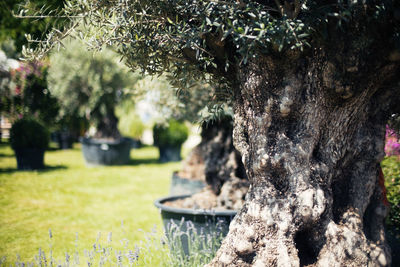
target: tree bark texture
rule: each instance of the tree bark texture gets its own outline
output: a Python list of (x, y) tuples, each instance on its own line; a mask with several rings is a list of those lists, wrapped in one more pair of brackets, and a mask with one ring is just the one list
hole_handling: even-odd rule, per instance
[(384, 156), (384, 142), (385, 126), (390, 110), (399, 100), (399, 64), (388, 59), (388, 51), (377, 47), (375, 52), (338, 45), (335, 49), (316, 49), (300, 57), (294, 53), (278, 57), (261, 55), (238, 70), (237, 86), (235, 90), (234, 110), (235, 114), (234, 144), (241, 154), (250, 184), (245, 204), (230, 226), (230, 231), (210, 266), (389, 266), (391, 261), (390, 250), (385, 241), (384, 221), (388, 208), (383, 201), (383, 189), (378, 185), (379, 164)]
[[(249, 185), (244, 167), (239, 152), (234, 148), (232, 135), (233, 131), (233, 122), (231, 117), (225, 117), (216, 121), (203, 125), (201, 135), (201, 143), (193, 149), (185, 162), (182, 170), (179, 175), (186, 178), (205, 180), (209, 188), (216, 197), (217, 207), (222, 207), (228, 209), (239, 209), (243, 206), (244, 198)], [(206, 196), (208, 197), (211, 192), (205, 192)], [(197, 196), (193, 197), (195, 201)]]
[(115, 114), (113, 109), (109, 109), (106, 113), (106, 115), (101, 117), (99, 120), (97, 127), (97, 132), (96, 130), (95, 138), (103, 139), (117, 139), (121, 138), (121, 135), (118, 129), (118, 119)]

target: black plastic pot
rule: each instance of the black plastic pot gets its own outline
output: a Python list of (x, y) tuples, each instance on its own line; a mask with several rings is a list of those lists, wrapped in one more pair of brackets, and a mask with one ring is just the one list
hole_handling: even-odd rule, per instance
[(204, 181), (191, 179), (184, 178), (179, 176), (177, 172), (174, 172), (172, 176), (170, 191), (170, 195), (172, 196), (181, 195), (187, 195), (196, 193), (201, 191), (206, 185)]
[(14, 150), (16, 156), (17, 164), (17, 168), (20, 170), (31, 170), (42, 169), (45, 167), (44, 164), (44, 157), (45, 149), (31, 148), (19, 148)]
[(159, 161), (163, 163), (168, 162), (173, 162), (180, 161), (181, 159), (181, 145), (177, 146), (170, 146), (164, 145), (166, 146), (159, 146)]
[[(201, 241), (200, 249), (207, 250), (211, 250), (215, 251), (219, 248), (220, 243), (211, 242), (210, 238), (219, 239), (221, 242), (223, 237), (225, 237), (229, 230), (229, 225), (237, 212), (233, 210), (216, 211), (212, 210), (206, 210), (179, 208), (170, 207), (163, 204), (166, 202), (185, 198), (191, 195), (182, 195), (180, 196), (172, 196), (159, 199), (154, 202), (155, 206), (160, 209), (165, 232), (166, 232), (170, 247), (173, 253), (180, 254), (189, 255), (192, 253), (196, 253), (199, 251), (192, 251), (200, 248), (193, 245), (194, 242)], [(219, 247), (205, 247), (206, 246), (213, 246), (217, 245)]]
[(71, 149), (73, 146), (73, 136), (67, 131), (62, 131), (57, 134), (57, 141), (60, 149)]
[(114, 141), (99, 140), (90, 138), (81, 138), (80, 141), (82, 145), (82, 150), (84, 158), (87, 164), (91, 166), (102, 165), (122, 165), (128, 163), (130, 159), (131, 141), (127, 138), (122, 138), (118, 140)]
[(131, 141), (131, 148), (136, 149), (141, 148), (142, 144), (140, 140), (138, 139), (132, 139), (134, 138), (130, 139)]

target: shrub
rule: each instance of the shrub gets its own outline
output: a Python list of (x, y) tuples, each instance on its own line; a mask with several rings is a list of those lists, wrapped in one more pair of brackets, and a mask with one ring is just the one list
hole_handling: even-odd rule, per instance
[(387, 219), (387, 225), (393, 228), (400, 235), (400, 161), (394, 156), (386, 157), (382, 162), (382, 167), (385, 179), (385, 184), (387, 191), (387, 197), (391, 207), (390, 210), (389, 215)]
[(31, 148), (46, 149), (48, 145), (49, 141), (49, 133), (45, 127), (41, 124), (35, 120), (31, 118), (23, 118), (16, 121), (12, 126), (10, 130), (10, 140), (11, 146), (14, 150), (21, 148)]
[(48, 69), (48, 63), (37, 61), (32, 62), (22, 62), (18, 68), (11, 71), (11, 78), (12, 82), (10, 85), (10, 104), (8, 109), (8, 115), (13, 121), (22, 116), (33, 116), (46, 126), (52, 126), (59, 111), (59, 105), (58, 101), (50, 92), (47, 85)]
[(121, 133), (125, 136), (133, 138), (138, 140), (141, 139), (143, 133), (145, 129), (145, 126), (140, 117), (135, 111), (135, 107), (132, 99), (129, 99), (123, 102), (121, 105), (117, 106), (116, 113), (117, 117), (119, 118), (118, 127)]
[(170, 120), (167, 125), (156, 124), (153, 128), (153, 132), (154, 144), (157, 146), (179, 146), (187, 139), (189, 131), (185, 124), (181, 122), (174, 120)]

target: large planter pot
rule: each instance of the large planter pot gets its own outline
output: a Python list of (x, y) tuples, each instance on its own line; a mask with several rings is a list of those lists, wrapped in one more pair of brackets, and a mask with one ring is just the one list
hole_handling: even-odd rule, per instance
[(80, 141), (82, 145), (82, 150), (84, 158), (87, 164), (91, 166), (102, 165), (120, 165), (128, 163), (130, 159), (131, 141), (127, 138), (122, 138), (118, 140), (113, 141), (105, 140), (100, 140), (89, 138), (81, 138)]
[(142, 144), (140, 140), (139, 139), (135, 139), (134, 138), (130, 139), (131, 141), (131, 148), (136, 149), (141, 148)]
[(45, 167), (44, 164), (44, 157), (45, 149), (31, 148), (18, 148), (14, 150), (16, 156), (17, 164), (17, 168), (20, 170), (31, 170), (42, 169)]
[(172, 253), (178, 254), (189, 255), (192, 253), (198, 253), (199, 249), (208, 251), (211, 250), (215, 252), (219, 247), (220, 243), (229, 231), (229, 225), (237, 212), (233, 210), (216, 211), (212, 210), (206, 210), (179, 208), (172, 207), (165, 205), (165, 202), (172, 201), (188, 197), (191, 195), (182, 195), (180, 196), (172, 196), (163, 198), (156, 200), (154, 204), (161, 211), (161, 215), (164, 227)]
[(204, 181), (191, 179), (184, 178), (179, 176), (177, 172), (174, 172), (172, 176), (170, 191), (170, 195), (172, 196), (181, 195), (188, 195), (196, 193), (201, 191), (206, 185)]
[(163, 163), (168, 162), (173, 162), (180, 161), (181, 159), (181, 145), (177, 146), (173, 146), (165, 145), (163, 146), (159, 146), (159, 155), (160, 153), (159, 161)]
[(73, 137), (70, 133), (66, 131), (62, 131), (57, 133), (57, 140), (59, 148), (60, 149), (71, 149), (73, 146)]

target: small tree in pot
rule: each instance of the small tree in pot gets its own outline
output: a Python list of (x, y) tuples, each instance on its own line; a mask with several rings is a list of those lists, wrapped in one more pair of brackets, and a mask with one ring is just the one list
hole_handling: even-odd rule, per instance
[[(61, 116), (65, 116), (69, 114), (76, 114), (79, 116), (83, 116), (90, 122), (93, 132), (89, 135), (91, 138), (82, 138), (84, 156), (87, 163), (104, 165), (121, 164), (126, 163), (129, 159), (129, 151), (130, 144), (127, 139), (122, 138), (118, 128), (118, 119), (115, 114), (115, 108), (126, 95), (130, 93), (132, 85), (138, 80), (138, 76), (133, 75), (119, 60), (118, 58), (111, 50), (107, 49), (95, 54), (87, 52), (78, 41), (72, 40), (66, 44), (66, 49), (52, 55), (51, 60), (52, 65), (49, 71), (49, 83), (51, 91), (61, 100)], [(116, 151), (122, 149), (123, 156)]]
[(157, 124), (153, 127), (153, 131), (154, 143), (159, 149), (160, 155), (160, 162), (178, 161), (182, 159), (180, 155), (181, 151), (181, 147), (184, 142), (188, 136), (188, 129), (185, 124), (176, 120), (172, 119), (168, 121), (168, 125), (161, 124)]
[(31, 118), (23, 118), (16, 121), (12, 126), (10, 133), (10, 140), (11, 146), (15, 153), (17, 161), (17, 165), (18, 169), (23, 170), (29, 170), (40, 169), (44, 168), (44, 154), (49, 142), (49, 134), (45, 127), (37, 121)]

